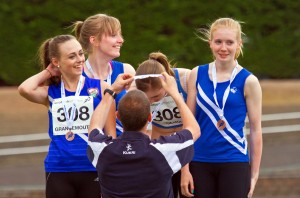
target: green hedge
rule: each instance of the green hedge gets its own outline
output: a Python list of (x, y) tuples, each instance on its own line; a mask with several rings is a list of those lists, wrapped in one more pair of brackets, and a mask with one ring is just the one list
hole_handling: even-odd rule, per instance
[(136, 68), (138, 64), (148, 57), (149, 52), (160, 51), (164, 53), (177, 63), (177, 67), (193, 68), (197, 65), (211, 61), (211, 54), (207, 44), (197, 38), (196, 29), (209, 23), (220, 17), (232, 17), (244, 22), (243, 30), (246, 34), (244, 45), (244, 57), (239, 58), (239, 63), (261, 78), (300, 78), (300, 54), (300, 28), (298, 24), (300, 20), (300, 2), (293, 0), (283, 0), (247, 1), (233, 0), (228, 3), (216, 0), (206, 1), (156, 0), (98, 0), (90, 1), (62, 0), (58, 1), (50, 0), (29, 0), (25, 1), (19, 0), (1, 0), (0, 5), (0, 18), (2, 26), (0, 33), (2, 40), (0, 44), (1, 57), (0, 70), (0, 80), (7, 85), (17, 85), (25, 79), (40, 70), (36, 60), (36, 52), (41, 42), (47, 38), (60, 34), (70, 33), (70, 29), (65, 28), (77, 20), (82, 20), (91, 15), (98, 13), (105, 13), (119, 18), (122, 25), (122, 30), (125, 41), (121, 51), (120, 61), (130, 63)]

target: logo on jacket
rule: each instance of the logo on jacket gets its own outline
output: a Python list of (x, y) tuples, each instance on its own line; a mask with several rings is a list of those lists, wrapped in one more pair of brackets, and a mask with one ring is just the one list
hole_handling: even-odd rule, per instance
[(137, 151), (133, 151), (132, 148), (131, 144), (127, 143), (126, 147), (126, 151), (123, 151), (123, 154), (128, 155), (136, 154), (134, 153)]

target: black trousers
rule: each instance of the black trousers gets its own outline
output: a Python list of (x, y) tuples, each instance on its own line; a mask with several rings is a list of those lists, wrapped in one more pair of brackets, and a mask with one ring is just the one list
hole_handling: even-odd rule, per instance
[(181, 194), (180, 184), (181, 178), (181, 171), (179, 171), (173, 175), (172, 178), (172, 183), (174, 198), (177, 198), (181, 196), (177, 196)]
[(52, 173), (46, 172), (46, 198), (100, 198), (101, 196), (100, 184), (99, 184), (97, 172), (50, 172)]
[(194, 162), (190, 162), (190, 171), (193, 177), (194, 183), (194, 198), (200, 197), (203, 198), (247, 198), (248, 193), (250, 189), (250, 184), (251, 174), (250, 167), (249, 163), (210, 163)]

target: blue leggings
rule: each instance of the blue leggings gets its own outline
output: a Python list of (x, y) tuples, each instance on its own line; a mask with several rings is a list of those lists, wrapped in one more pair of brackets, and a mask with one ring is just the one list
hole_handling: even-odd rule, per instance
[(190, 171), (193, 177), (194, 183), (194, 198), (200, 197), (203, 198), (247, 198), (248, 193), (250, 189), (250, 178), (251, 180), (250, 171), (250, 167), (249, 163), (210, 163), (194, 162), (190, 162)]

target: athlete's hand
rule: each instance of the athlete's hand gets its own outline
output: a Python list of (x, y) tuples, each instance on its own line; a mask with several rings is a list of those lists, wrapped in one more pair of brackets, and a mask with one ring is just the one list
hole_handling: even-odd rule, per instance
[(254, 189), (257, 182), (257, 179), (251, 178), (250, 189), (249, 194), (248, 192), (248, 197), (246, 198), (251, 198), (253, 195)]
[(184, 195), (186, 197), (194, 197), (193, 192), (194, 194), (194, 185), (193, 178), (189, 170), (185, 170), (181, 169), (181, 191), (182, 195)]
[(53, 65), (53, 64), (50, 63), (47, 67), (47, 69), (51, 74), (53, 76), (61, 76), (61, 73), (58, 67)]
[(123, 90), (129, 88), (133, 80), (134, 80), (133, 75), (129, 74), (119, 74), (117, 78), (113, 84), (111, 85), (111, 89), (118, 94), (119, 93)]
[(160, 79), (162, 84), (162, 86), (168, 94), (169, 95), (173, 97), (174, 99), (175, 94), (179, 94), (176, 81), (174, 77), (169, 75), (165, 72), (164, 73), (163, 71), (162, 76)]

